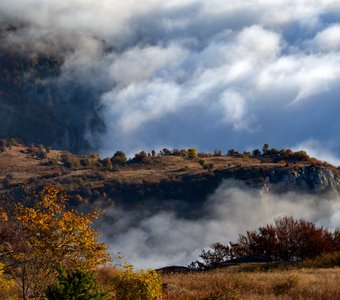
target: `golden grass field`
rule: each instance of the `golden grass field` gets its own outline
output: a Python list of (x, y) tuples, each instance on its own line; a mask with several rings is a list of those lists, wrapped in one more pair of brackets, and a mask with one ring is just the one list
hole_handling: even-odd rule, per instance
[(315, 299), (319, 300), (328, 299), (340, 299), (340, 268), (331, 268), (329, 269), (297, 269), (247, 272), (245, 271), (225, 269), (203, 272), (182, 273), (163, 275), (162, 277), (166, 295), (166, 299), (190, 300), (193, 299), (276, 299)]

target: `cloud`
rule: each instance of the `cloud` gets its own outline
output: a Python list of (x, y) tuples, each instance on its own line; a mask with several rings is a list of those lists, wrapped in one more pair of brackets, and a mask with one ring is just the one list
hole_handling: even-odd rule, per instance
[(338, 52), (340, 49), (340, 25), (336, 24), (329, 27), (320, 32), (319, 31), (313, 40), (313, 44), (317, 47), (319, 51), (326, 51), (324, 52), (334, 51)]
[(180, 217), (173, 211), (166, 210), (154, 213), (146, 213), (148, 208), (125, 212), (116, 209), (106, 214), (107, 221), (101, 224), (101, 231), (105, 232), (106, 240), (113, 254), (119, 253), (127, 261), (133, 264), (138, 268), (154, 268), (172, 265), (187, 265), (192, 261), (197, 260), (202, 249), (208, 248), (211, 243), (218, 242), (225, 243), (236, 240), (239, 234), (266, 224), (281, 216), (291, 216), (311, 221), (319, 226), (323, 225), (330, 229), (339, 228), (340, 224), (340, 208), (338, 196), (334, 194), (330, 195), (316, 196), (290, 193), (278, 195), (245, 187), (242, 183), (227, 181), (221, 185), (202, 207), (197, 219)]
[(340, 154), (339, 133), (338, 102), (340, 71), (340, 53), (339, 42), (340, 6), (337, 0), (287, 1), (248, 0), (227, 2), (220, 0), (205, 1), (201, 0), (170, 1), (148, 0), (141, 3), (135, 0), (122, 1), (110, 0), (96, 1), (92, 0), (50, 1), (43, 0), (13, 1), (3, 0), (0, 4), (0, 20), (20, 24), (16, 33), (9, 34), (6, 42), (41, 51), (57, 51), (65, 58), (60, 80), (80, 82), (100, 94), (99, 101), (95, 106), (106, 126), (106, 132), (99, 136), (86, 135), (102, 155), (110, 155), (119, 148), (131, 154), (135, 151), (157, 149), (167, 146), (173, 148), (196, 146), (203, 151), (210, 151), (216, 148), (242, 150), (268, 143), (277, 148), (291, 147), (310, 139), (322, 143), (331, 140), (335, 143), (333, 150), (336, 156)]

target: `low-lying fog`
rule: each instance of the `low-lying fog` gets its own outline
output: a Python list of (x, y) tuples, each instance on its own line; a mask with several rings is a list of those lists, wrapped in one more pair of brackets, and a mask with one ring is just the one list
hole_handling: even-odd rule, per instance
[[(226, 181), (208, 198), (202, 207), (200, 218), (195, 219), (176, 216), (176, 211), (160, 211), (156, 213), (148, 213), (148, 208), (125, 211), (118, 209), (112, 209), (106, 212), (106, 220), (109, 216), (109, 222), (102, 223), (100, 227), (105, 241), (108, 245), (113, 256), (118, 255), (124, 256), (122, 260), (132, 264), (137, 268), (156, 268), (173, 265), (186, 265), (197, 259), (202, 249), (208, 248), (211, 243), (218, 242), (226, 243), (237, 239), (239, 233), (264, 225), (280, 216), (292, 216), (296, 218), (302, 218), (320, 225), (333, 229), (340, 226), (340, 204), (339, 197), (335, 192), (327, 195), (313, 195), (290, 193), (277, 195), (269, 192), (265, 189), (259, 190), (252, 189), (238, 182)], [(121, 263), (118, 259), (115, 263)]]

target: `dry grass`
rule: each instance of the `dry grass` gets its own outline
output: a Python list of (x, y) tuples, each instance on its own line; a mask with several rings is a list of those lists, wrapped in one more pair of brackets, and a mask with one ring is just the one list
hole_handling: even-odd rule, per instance
[(249, 272), (230, 270), (218, 270), (207, 272), (179, 274), (163, 275), (163, 281), (166, 288), (166, 299), (177, 299), (181, 300), (198, 299), (298, 299), (340, 299), (340, 268), (332, 269), (319, 269), (279, 270), (264, 272)]

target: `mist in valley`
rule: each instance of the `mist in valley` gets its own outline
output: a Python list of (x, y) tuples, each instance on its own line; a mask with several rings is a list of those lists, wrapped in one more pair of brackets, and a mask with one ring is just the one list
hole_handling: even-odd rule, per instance
[[(320, 195), (293, 193), (276, 194), (263, 189), (257, 189), (251, 188), (240, 182), (230, 181), (225, 181), (212, 195), (208, 197), (195, 218), (191, 217), (178, 216), (178, 212), (174, 211), (161, 209), (157, 212), (151, 213), (147, 206), (133, 210), (125, 211), (116, 208), (108, 210), (103, 217), (99, 229), (103, 234), (103, 239), (108, 245), (113, 257), (117, 258), (113, 263), (120, 264), (125, 261), (134, 265), (138, 268), (158, 268), (166, 266), (179, 265), (187, 266), (191, 262), (197, 260), (202, 249), (206, 249), (214, 242), (228, 243), (237, 239), (239, 234), (273, 222), (276, 217), (291, 216), (298, 219), (302, 218), (317, 225), (332, 229), (340, 228), (340, 199), (336, 192)], [(117, 256), (123, 256), (119, 260)]]

